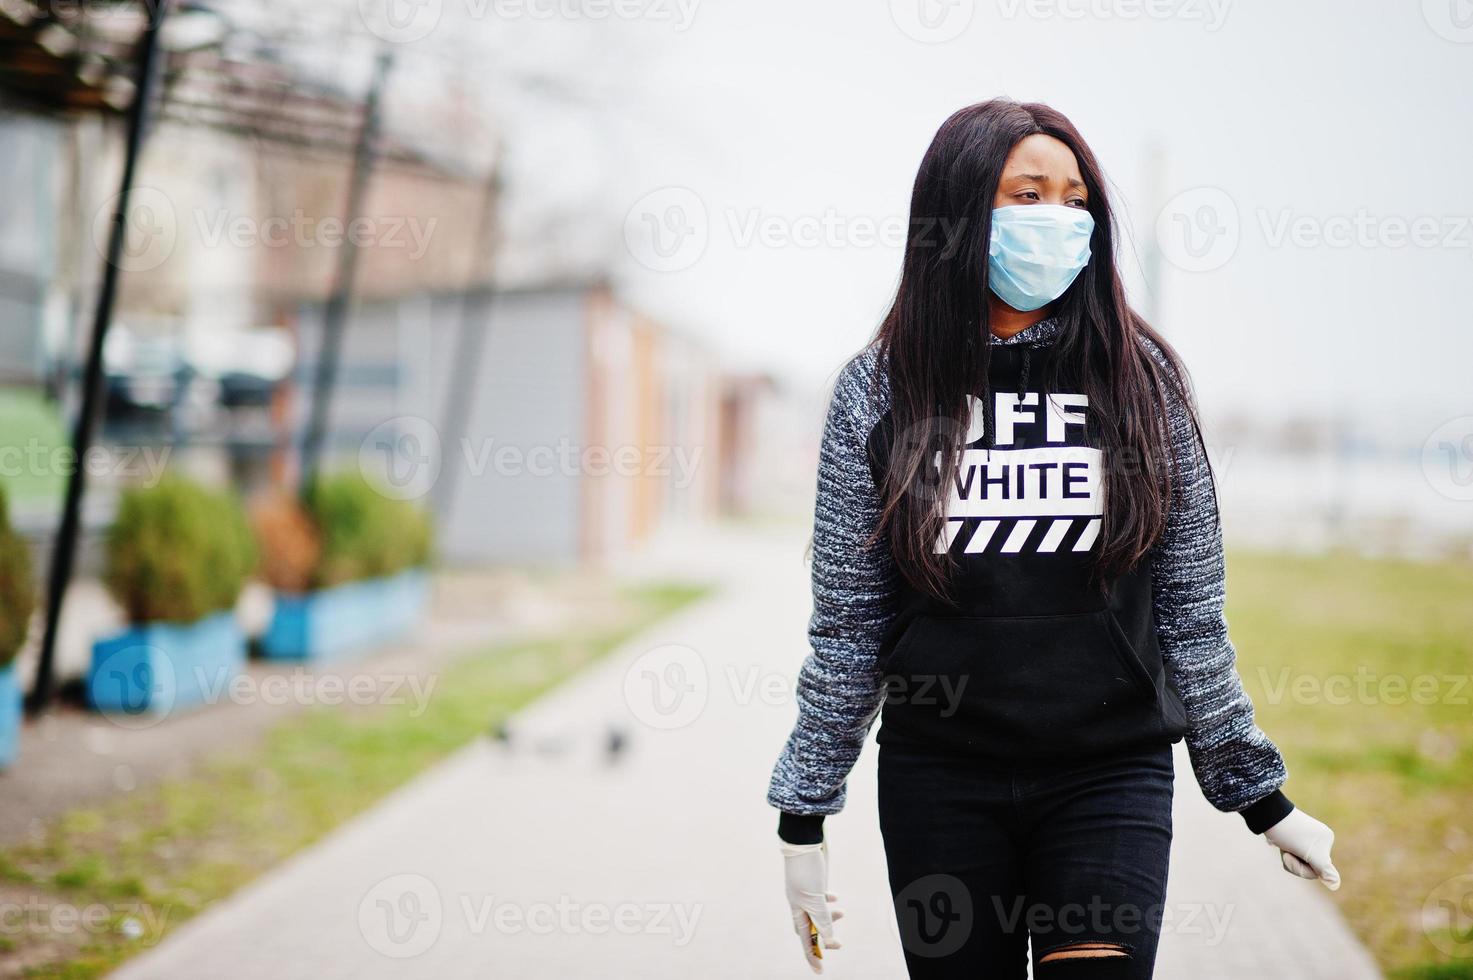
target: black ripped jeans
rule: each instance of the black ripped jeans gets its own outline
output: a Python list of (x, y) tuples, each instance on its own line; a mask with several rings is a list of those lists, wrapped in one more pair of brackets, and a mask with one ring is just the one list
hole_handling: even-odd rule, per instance
[[(1005, 772), (963, 756), (935, 754), (906, 745), (881, 744), (879, 767), (879, 811), (896, 914), (911, 978), (1025, 978), (1030, 937), (1035, 978), (1151, 978), (1163, 913), (1172, 828), (1173, 767), (1170, 747), (1165, 746), (1085, 765)], [(1051, 952), (1086, 943), (1105, 943), (1125, 950), (1125, 957), (1041, 959)]]

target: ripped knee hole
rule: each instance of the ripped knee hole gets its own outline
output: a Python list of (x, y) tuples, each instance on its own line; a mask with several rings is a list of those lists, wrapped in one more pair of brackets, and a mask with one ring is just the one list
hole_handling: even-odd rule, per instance
[(1087, 942), (1070, 945), (1052, 950), (1041, 957), (1039, 963), (1045, 963), (1068, 959), (1129, 957), (1129, 952), (1125, 947), (1118, 944), (1098, 942)]

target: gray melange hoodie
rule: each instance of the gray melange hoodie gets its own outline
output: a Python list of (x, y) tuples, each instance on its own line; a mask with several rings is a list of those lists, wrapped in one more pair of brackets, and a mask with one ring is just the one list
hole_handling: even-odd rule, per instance
[[(872, 345), (847, 364), (838, 377), (822, 440), (813, 543), (811, 647), (797, 682), (798, 719), (772, 774), (768, 800), (790, 819), (801, 816), (810, 833), (822, 815), (838, 812), (844, 806), (846, 781), (885, 698), (880, 660), (885, 639), (894, 622), (899, 579), (887, 546), (865, 544), (877, 527), (882, 505), (870, 463), (868, 438), (888, 409), (888, 388), (876, 349)], [(1255, 724), (1253, 705), (1242, 688), (1224, 616), (1225, 576), (1220, 523), (1211, 477), (1186, 404), (1172, 404), (1170, 425), (1180, 477), (1165, 534), (1157, 546), (1149, 589), (1159, 653), (1186, 714), (1185, 738), (1196, 777), (1209, 801), (1223, 811), (1242, 811), (1253, 831), (1261, 832), (1293, 808), (1279, 790), (1287, 775), (1278, 749)], [(1045, 320), (998, 344), (1050, 345), (1059, 330), (1057, 320)]]

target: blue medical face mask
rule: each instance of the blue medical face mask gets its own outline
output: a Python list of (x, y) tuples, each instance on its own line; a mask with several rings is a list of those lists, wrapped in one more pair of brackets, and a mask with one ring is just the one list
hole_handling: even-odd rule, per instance
[(992, 210), (988, 279), (991, 290), (1010, 307), (1025, 312), (1040, 309), (1063, 294), (1086, 266), (1091, 254), (1089, 243), (1095, 224), (1091, 215), (1085, 209), (1067, 206), (1035, 204), (1003, 207)]

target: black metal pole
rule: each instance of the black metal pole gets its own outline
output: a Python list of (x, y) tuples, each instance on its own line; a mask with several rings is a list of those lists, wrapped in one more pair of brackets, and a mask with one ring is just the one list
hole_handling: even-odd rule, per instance
[(146, 133), (149, 110), (156, 81), (160, 33), (170, 0), (156, 0), (140, 36), (135, 76), (135, 94), (127, 116), (127, 141), (119, 192), (111, 222), (106, 255), (82, 380), (81, 400), (71, 439), (75, 462), (68, 480), (61, 519), (51, 556), (43, 636), (35, 680), (26, 703), (32, 714), (48, 708), (54, 693), (55, 650), (64, 597), (72, 575), (86, 478), (85, 458), (92, 444), (103, 377), (103, 346), (111, 323), (127, 226), (128, 206), (136, 168)]
[[(357, 248), (352, 234), (346, 234), (341, 247), (335, 281), (324, 310), (322, 335), (316, 361), (309, 418), (302, 445), (301, 487), (304, 491), (315, 479), (320, 469), (333, 388), (335, 384), (343, 334), (356, 273)], [(391, 54), (385, 49), (377, 54), (353, 161), (345, 210), (346, 218), (345, 228), (350, 229), (361, 212), (371, 169), (380, 122), (382, 90), (392, 63)]]

